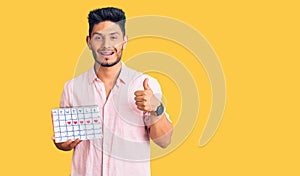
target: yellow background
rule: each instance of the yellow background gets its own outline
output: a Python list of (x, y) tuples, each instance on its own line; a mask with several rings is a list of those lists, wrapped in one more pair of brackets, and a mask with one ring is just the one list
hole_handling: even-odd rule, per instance
[[(208, 78), (203, 68), (196, 64), (187, 64), (197, 83), (201, 100), (201, 108), (197, 123), (188, 137), (177, 149), (165, 156), (151, 161), (152, 172), (153, 176), (176, 175), (204, 175), (208, 176), (219, 175), (300, 175), (299, 108), (300, 91), (299, 76), (299, 43), (300, 39), (299, 28), (299, 5), (296, 0), (274, 1), (237, 1), (232, 0), (222, 1), (199, 1), (195, 0), (175, 1), (142, 0), (104, 1), (98, 0), (80, 1), (76, 0), (54, 1), (40, 1), (27, 0), (23, 1), (1, 1), (0, 8), (1, 30), (0, 34), (1, 48), (0, 56), (1, 84), (1, 151), (0, 155), (1, 161), (0, 175), (68, 175), (71, 167), (71, 152), (62, 152), (57, 150), (51, 142), (52, 128), (50, 110), (58, 105), (64, 83), (73, 77), (78, 59), (85, 46), (85, 37), (88, 31), (87, 14), (91, 9), (107, 6), (116, 6), (124, 9), (128, 18), (146, 15), (159, 15), (168, 16), (182, 21), (192, 26), (204, 35), (218, 54), (226, 76), (227, 100), (223, 120), (213, 139), (203, 148), (198, 147), (199, 139), (210, 110), (211, 95)], [(162, 87), (168, 101), (168, 110), (176, 123), (178, 102), (175, 102), (177, 89), (175, 84), (163, 76), (152, 74), (163, 80)], [(173, 54), (184, 61), (186, 55), (167, 48), (157, 47), (158, 40), (146, 39), (144, 44), (154, 50), (162, 50)], [(125, 51), (124, 60), (141, 51), (139, 41), (133, 41)]]

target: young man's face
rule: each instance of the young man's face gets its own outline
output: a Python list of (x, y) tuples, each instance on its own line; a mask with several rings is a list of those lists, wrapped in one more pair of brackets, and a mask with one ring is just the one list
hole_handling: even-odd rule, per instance
[(118, 24), (115, 23), (110, 21), (104, 21), (94, 25), (91, 35), (91, 36), (87, 37), (87, 43), (89, 47), (92, 51), (95, 61), (95, 62), (104, 67), (109, 67), (113, 66), (118, 63), (121, 59), (123, 47), (124, 49), (127, 41), (127, 38), (123, 36), (121, 29)]

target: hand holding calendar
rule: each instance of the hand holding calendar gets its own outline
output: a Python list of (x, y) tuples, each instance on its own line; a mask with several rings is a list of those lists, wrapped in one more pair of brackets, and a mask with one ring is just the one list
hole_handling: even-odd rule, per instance
[(77, 140), (73, 141), (70, 139), (69, 140), (65, 142), (57, 143), (56, 144), (55, 139), (53, 139), (54, 142), (57, 148), (61, 150), (68, 151), (73, 149), (82, 141), (79, 139), (75, 139)]
[(82, 140), (88, 140), (98, 138), (102, 138), (102, 121), (99, 110), (98, 106), (81, 106), (83, 107), (62, 108), (58, 108), (52, 109), (52, 118), (55, 141), (55, 143), (59, 143), (63, 149), (69, 150), (73, 148)]

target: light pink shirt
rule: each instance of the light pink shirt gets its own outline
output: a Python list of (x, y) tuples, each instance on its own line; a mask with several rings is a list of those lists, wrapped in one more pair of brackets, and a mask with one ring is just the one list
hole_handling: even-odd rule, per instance
[(136, 107), (134, 99), (134, 92), (137, 90), (143, 90), (143, 82), (145, 78), (149, 78), (149, 86), (157, 97), (161, 99), (161, 91), (159, 83), (153, 78), (149, 76), (133, 70), (127, 67), (122, 62), (122, 68), (119, 76), (107, 100), (103, 82), (97, 77), (93, 68), (66, 83), (63, 92), (60, 104), (61, 107), (67, 107), (91, 105), (98, 105), (100, 109), (100, 113), (103, 121), (103, 139), (87, 140), (83, 141), (74, 149), (72, 163), (72, 176), (150, 176), (150, 141), (148, 128), (146, 122), (147, 117)]

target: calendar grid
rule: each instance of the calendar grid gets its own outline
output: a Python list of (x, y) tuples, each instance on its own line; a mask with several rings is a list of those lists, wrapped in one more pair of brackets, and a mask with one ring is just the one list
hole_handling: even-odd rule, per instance
[(102, 121), (99, 109), (97, 105), (91, 106), (84, 106), (68, 108), (56, 108), (52, 109), (52, 115), (53, 129), (55, 138), (55, 142), (64, 142), (69, 139), (74, 140), (78, 138), (81, 140), (88, 140), (98, 138), (102, 138)]

